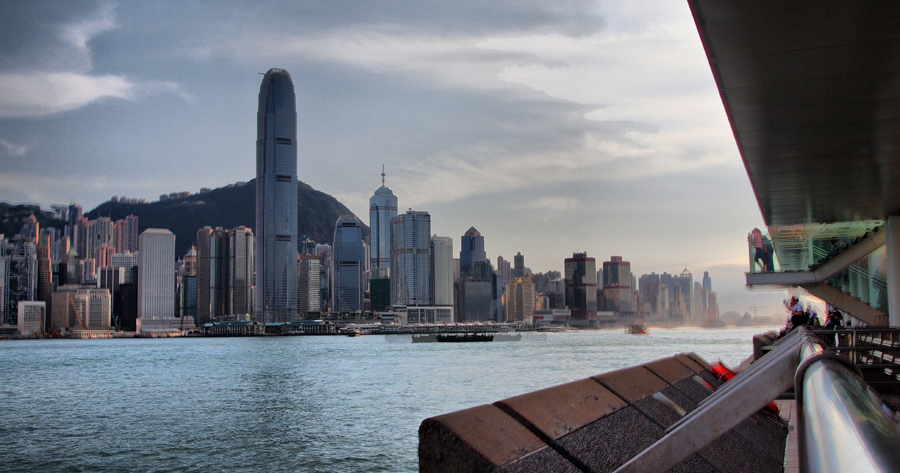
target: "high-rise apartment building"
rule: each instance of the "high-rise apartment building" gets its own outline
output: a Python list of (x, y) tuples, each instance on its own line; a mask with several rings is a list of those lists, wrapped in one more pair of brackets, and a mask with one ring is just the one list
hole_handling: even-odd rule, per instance
[(343, 313), (357, 313), (364, 310), (364, 256), (361, 223), (354, 215), (343, 215), (338, 218), (335, 225), (333, 248), (333, 279), (331, 303), (332, 312)]
[(256, 285), (254, 306), (257, 317), (263, 322), (279, 322), (295, 320), (297, 316), (297, 276), (296, 272), (298, 185), (297, 180), (296, 101), (292, 79), (286, 70), (272, 68), (266, 73), (260, 86), (257, 121), (256, 164), (256, 254), (255, 263)]
[(427, 211), (416, 211), (411, 210), (399, 215), (391, 220), (391, 293), (393, 305), (417, 305), (426, 306), (432, 304), (431, 262), (431, 218)]
[(382, 186), (377, 189), (369, 201), (370, 209), (370, 270), (373, 278), (385, 278), (390, 277), (391, 243), (391, 235), (390, 226), (391, 220), (398, 215), (398, 201), (391, 189), (385, 186), (384, 179), (385, 175), (383, 170), (382, 175)]
[(134, 215), (129, 215), (122, 219), (115, 221), (116, 239), (115, 247), (117, 253), (134, 252), (138, 251), (138, 242), (139, 234), (138, 217)]
[(151, 228), (140, 234), (139, 242), (138, 287), (138, 310), (137, 317), (141, 319), (154, 320), (173, 319), (175, 314), (175, 235), (170, 230)]
[(590, 326), (596, 324), (597, 316), (597, 282), (596, 263), (594, 257), (588, 257), (587, 253), (573, 253), (573, 258), (566, 258), (564, 262), (565, 278), (566, 303), (571, 311), (571, 322), (573, 326)]

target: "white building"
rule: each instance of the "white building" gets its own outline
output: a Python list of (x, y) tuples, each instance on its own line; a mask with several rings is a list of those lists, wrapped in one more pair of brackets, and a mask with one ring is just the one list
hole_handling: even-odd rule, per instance
[(454, 261), (453, 256), (453, 239), (449, 237), (443, 237), (435, 235), (431, 237), (432, 247), (432, 268), (433, 274), (432, 278), (433, 288), (432, 290), (433, 302), (435, 306), (453, 306), (453, 281), (454, 269), (453, 265)]
[(137, 318), (146, 320), (175, 318), (175, 236), (169, 230), (151, 228), (145, 230), (139, 238), (138, 291), (138, 307)]

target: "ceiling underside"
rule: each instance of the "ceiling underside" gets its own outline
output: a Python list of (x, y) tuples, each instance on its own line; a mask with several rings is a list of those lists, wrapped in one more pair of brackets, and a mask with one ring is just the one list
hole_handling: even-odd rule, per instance
[(767, 226), (883, 219), (900, 210), (900, 72), (900, 1), (862, 0), (840, 1), (688, 0), (761, 211)]

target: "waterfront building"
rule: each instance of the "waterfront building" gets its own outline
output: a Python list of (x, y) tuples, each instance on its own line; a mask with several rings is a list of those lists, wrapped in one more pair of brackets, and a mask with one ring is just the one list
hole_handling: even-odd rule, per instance
[(37, 267), (38, 262), (35, 242), (16, 238), (0, 240), (0, 282), (2, 286), (0, 290), (0, 319), (3, 325), (17, 326), (18, 310), (18, 305), (20, 301), (30, 302), (35, 300), (38, 282)]
[(227, 286), (226, 279), (228, 262), (227, 257), (227, 232), (220, 227), (214, 229), (208, 226), (198, 230), (196, 239), (197, 257), (197, 314), (196, 323), (201, 325), (214, 321), (218, 318), (228, 314), (226, 299)]
[(238, 226), (228, 231), (228, 275), (226, 283), (229, 289), (226, 295), (231, 314), (250, 314), (254, 311), (253, 302), (254, 295), (253, 276), (255, 253), (253, 230), (244, 226)]
[(337, 220), (335, 225), (333, 251), (333, 280), (331, 298), (331, 312), (340, 313), (361, 313), (364, 309), (363, 301), (364, 289), (364, 256), (361, 223), (354, 215), (342, 215)]
[(453, 306), (453, 247), (452, 238), (434, 235), (431, 237), (432, 257), (431, 267), (433, 272), (431, 279), (433, 286), (431, 292), (433, 299), (433, 305), (438, 306)]
[(45, 325), (47, 317), (47, 302), (43, 301), (19, 301), (17, 313), (17, 326), (19, 335), (24, 336), (42, 336), (45, 331)]
[(509, 261), (505, 260), (502, 256), (497, 256), (497, 271), (500, 276), (502, 284), (506, 284), (512, 279), (513, 275), (512, 269)]
[[(191, 317), (197, 322), (197, 296), (198, 292), (197, 287), (197, 254), (196, 245), (192, 247), (182, 260), (181, 274), (179, 288), (179, 317)], [(114, 303), (114, 313), (116, 308)]]
[(581, 327), (596, 325), (597, 317), (597, 276), (595, 259), (584, 253), (573, 253), (573, 257), (564, 259), (566, 303), (571, 312), (571, 325)]
[(684, 317), (685, 321), (698, 322), (694, 309), (694, 297), (692, 273), (686, 268), (677, 276), (672, 276), (672, 282), (676, 290), (670, 296), (674, 301), (675, 306), (680, 310)]
[(632, 277), (630, 267), (630, 262), (624, 261), (621, 256), (611, 256), (610, 261), (603, 262), (602, 275), (602, 283), (603, 305), (605, 311), (624, 312), (632, 312), (634, 309), (632, 305)]
[(409, 210), (405, 213), (399, 215), (391, 220), (391, 288), (392, 304), (397, 305), (414, 306), (418, 305), (427, 306), (433, 304), (432, 291), (431, 217), (428, 212)]
[(385, 186), (385, 174), (383, 168), (382, 175), (382, 186), (376, 190), (374, 194), (369, 200), (370, 212), (370, 262), (371, 276), (379, 278), (390, 278), (391, 250), (391, 220), (398, 216), (398, 201), (391, 189)]
[(506, 299), (507, 303), (506, 322), (523, 322), (527, 324), (532, 324), (535, 308), (535, 285), (530, 279), (523, 277), (518, 277), (512, 279), (506, 286)]
[(369, 278), (369, 289), (370, 309), (373, 311), (383, 311), (389, 308), (391, 304), (390, 290), (391, 286), (390, 278)]
[(474, 227), (470, 227), (461, 238), (460, 261), (460, 277), (471, 276), (474, 271), (474, 267), (477, 262), (483, 262), (487, 260), (486, 254), (484, 248), (484, 237)]
[(296, 101), (292, 80), (287, 71), (272, 68), (266, 73), (260, 86), (257, 121), (256, 162), (256, 253), (255, 264), (256, 286), (254, 307), (258, 318), (263, 322), (283, 322), (295, 320), (297, 312), (296, 276), (298, 184), (297, 180)]
[(499, 316), (495, 302), (495, 294), (493, 281), (490, 279), (482, 279), (462, 278), (458, 281), (457, 288), (457, 322), (474, 322), (497, 321)]
[(319, 256), (303, 254), (298, 256), (298, 310), (300, 314), (317, 313), (321, 311), (320, 262)]
[(659, 275), (655, 273), (641, 275), (639, 279), (639, 310), (643, 312), (647, 315), (654, 315), (659, 313), (659, 305), (660, 279)]
[(175, 235), (167, 229), (150, 228), (144, 231), (139, 237), (138, 292), (138, 318), (150, 320), (154, 319), (161, 320), (174, 318), (175, 302)]

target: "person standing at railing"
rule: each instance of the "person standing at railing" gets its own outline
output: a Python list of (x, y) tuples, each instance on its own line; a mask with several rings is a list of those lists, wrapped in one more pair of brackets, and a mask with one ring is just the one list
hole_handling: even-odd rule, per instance
[(763, 237), (761, 232), (758, 228), (754, 228), (750, 234), (750, 243), (755, 247), (754, 262), (760, 265), (760, 272), (768, 272), (766, 249), (763, 241)]

